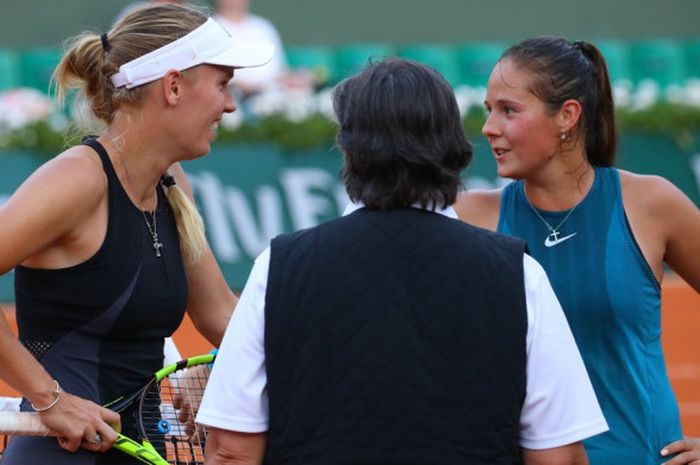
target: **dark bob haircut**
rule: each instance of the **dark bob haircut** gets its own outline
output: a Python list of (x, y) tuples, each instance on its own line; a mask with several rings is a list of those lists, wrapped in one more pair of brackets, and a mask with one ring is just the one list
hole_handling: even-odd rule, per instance
[(341, 82), (334, 90), (333, 99), (334, 109), (339, 125), (336, 141), (344, 155), (345, 163), (341, 173), (350, 200), (361, 202), (369, 208), (388, 210), (418, 204), (425, 208), (444, 208), (454, 203), (462, 185), (460, 174), (472, 158), (472, 149), (465, 136), (457, 103), (452, 88), (438, 72), (422, 64), (398, 58), (391, 58), (369, 65), (359, 73)]

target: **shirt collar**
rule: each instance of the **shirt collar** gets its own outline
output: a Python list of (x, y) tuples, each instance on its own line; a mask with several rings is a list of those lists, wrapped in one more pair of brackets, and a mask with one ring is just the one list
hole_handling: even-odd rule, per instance
[[(452, 206), (448, 206), (447, 208), (443, 209), (438, 209), (432, 210), (428, 208), (424, 208), (419, 204), (412, 204), (411, 208), (421, 209), (431, 211), (435, 213), (440, 214), (453, 219), (459, 219), (455, 211)], [(350, 202), (346, 207), (343, 213), (343, 216), (349, 215), (359, 209), (364, 208), (364, 204), (361, 202)]]

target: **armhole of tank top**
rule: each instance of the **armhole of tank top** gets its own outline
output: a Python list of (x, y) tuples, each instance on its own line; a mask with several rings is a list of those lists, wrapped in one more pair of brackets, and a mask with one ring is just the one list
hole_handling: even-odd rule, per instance
[[(110, 221), (110, 217), (112, 208), (112, 196), (110, 190), (111, 183), (109, 171), (111, 166), (106, 152), (99, 142), (85, 137), (80, 145), (84, 145), (93, 149), (98, 155), (102, 163), (104, 171), (108, 178), (108, 219), (107, 227), (103, 241), (95, 252), (85, 260), (76, 264), (62, 268), (51, 268), (47, 269), (39, 268), (28, 268), (18, 264), (18, 268), (23, 268), (36, 273), (42, 273), (65, 272), (76, 269), (80, 267), (86, 266), (98, 259), (103, 254), (109, 240), (112, 239), (113, 229)], [(106, 162), (103, 157), (107, 157)]]
[(622, 225), (625, 229), (626, 235), (636, 253), (638, 262), (647, 276), (654, 284), (655, 288), (659, 293), (661, 290), (661, 285), (654, 274), (652, 269), (645, 257), (637, 241), (630, 224), (625, 210), (621, 187), (619, 172), (616, 168), (611, 168), (611, 174), (613, 178), (614, 187), (616, 196), (615, 200), (618, 204), (618, 210), (621, 217), (620, 220)]
[(110, 241), (113, 240), (114, 230), (114, 226), (112, 222), (112, 214), (115, 207), (114, 189), (113, 183), (116, 178), (116, 172), (115, 172), (108, 154), (105, 148), (93, 137), (83, 139), (82, 144), (88, 146), (96, 152), (102, 164), (103, 169), (108, 180), (107, 192), (108, 202), (107, 228), (102, 243), (96, 252), (83, 263), (83, 265), (95, 260), (104, 253)]
[(111, 164), (111, 161), (104, 147), (94, 138), (84, 138), (81, 145), (85, 145), (93, 149), (98, 155), (102, 164), (103, 169), (109, 178), (113, 173), (113, 168)]
[[(110, 209), (115, 207), (115, 202), (118, 202), (120, 198), (126, 198), (128, 201), (128, 196), (117, 175), (111, 160), (104, 146), (94, 138), (86, 138), (81, 142), (85, 145), (93, 149), (98, 155), (101, 161), (105, 175), (107, 176), (108, 182), (108, 193)], [(133, 206), (133, 204), (129, 200), (129, 204)], [(158, 203), (160, 205), (160, 199)]]
[(503, 188), (501, 192), (501, 196), (499, 208), (498, 219), (496, 228), (496, 232), (502, 233), (505, 221), (505, 217), (506, 207), (508, 203), (513, 201), (511, 197), (514, 197), (517, 193), (516, 182), (511, 182)]

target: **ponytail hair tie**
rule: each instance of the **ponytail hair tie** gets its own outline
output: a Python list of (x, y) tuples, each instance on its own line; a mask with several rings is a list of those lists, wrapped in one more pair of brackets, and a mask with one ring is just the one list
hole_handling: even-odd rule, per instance
[(585, 55), (588, 49), (590, 44), (588, 42), (584, 41), (577, 41), (579, 40), (572, 42), (572, 46), (577, 49)]
[(576, 49), (585, 57), (587, 61), (591, 63), (595, 63), (595, 47), (588, 42), (584, 41), (576, 41), (572, 43), (572, 47)]
[(108, 40), (107, 33), (104, 33), (100, 35), (103, 51), (105, 53), (109, 52), (111, 48), (111, 46)]
[(162, 176), (160, 180), (161, 184), (167, 188), (168, 188), (176, 184), (176, 182), (173, 176), (166, 174)]

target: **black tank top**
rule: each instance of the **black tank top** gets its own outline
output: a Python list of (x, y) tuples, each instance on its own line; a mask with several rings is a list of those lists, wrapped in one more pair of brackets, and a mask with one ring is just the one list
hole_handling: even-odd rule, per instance
[[(151, 217), (151, 212), (143, 212), (131, 202), (117, 177), (107, 152), (98, 141), (92, 138), (82, 141), (98, 153), (108, 180), (109, 213), (106, 236), (99, 250), (85, 262), (63, 269), (37, 269), (18, 266), (15, 271), (15, 284), (17, 319), (20, 340), (67, 392), (104, 404), (143, 385), (149, 377), (163, 365), (163, 340), (177, 329), (183, 318), (187, 301), (187, 285), (175, 221), (163, 189), (157, 188), (156, 224), (159, 240), (163, 245), (160, 258), (156, 255), (144, 215)], [(95, 454), (85, 451), (70, 455), (57, 446), (55, 439), (13, 438), (3, 458), (3, 464), (45, 463), (58, 464), (110, 463), (109, 456), (123, 464), (132, 463), (122, 453)], [(132, 429), (128, 418), (122, 418), (124, 433)], [(22, 410), (31, 410), (26, 400), (22, 406)]]

